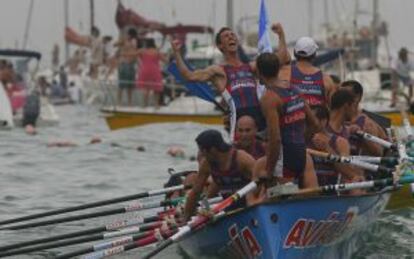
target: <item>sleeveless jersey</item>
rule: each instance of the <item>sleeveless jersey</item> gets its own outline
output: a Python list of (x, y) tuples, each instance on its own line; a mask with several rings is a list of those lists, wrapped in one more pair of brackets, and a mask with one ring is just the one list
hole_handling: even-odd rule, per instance
[(291, 85), (299, 89), (302, 97), (307, 101), (308, 105), (312, 108), (316, 106), (325, 106), (327, 105), (323, 80), (323, 75), (321, 71), (315, 72), (317, 73), (306, 75), (308, 74), (303, 74), (295, 64), (292, 64), (291, 69), (291, 80), (290, 78)]
[(233, 193), (250, 182), (242, 176), (239, 171), (237, 163), (237, 150), (232, 148), (231, 162), (230, 166), (228, 170), (221, 170), (215, 167), (216, 166), (211, 166), (212, 171), (211, 174), (213, 180), (220, 188), (220, 194), (225, 196)]
[(235, 147), (238, 149), (244, 150), (245, 151), (252, 156), (256, 160), (264, 156), (265, 156), (265, 150), (263, 146), (263, 142), (255, 139), (253, 141), (253, 145), (248, 149), (243, 148), (239, 145), (236, 144)]
[(257, 83), (252, 70), (249, 64), (244, 64), (237, 67), (229, 65), (224, 65), (222, 66), (226, 74), (227, 80), (226, 89), (230, 94), (235, 105), (236, 111), (237, 119), (244, 115), (248, 115), (254, 118), (258, 127), (259, 131), (263, 130), (265, 127), (265, 120), (262, 114), (261, 110), (258, 96), (257, 91)]
[(297, 178), (304, 172), (306, 161), (306, 147), (304, 135), (305, 131), (305, 105), (304, 101), (300, 96), (299, 90), (291, 86), (288, 88), (281, 88), (275, 87), (271, 89), (281, 98), (283, 102), (279, 119), (282, 142), (283, 162), (283, 176), (287, 178)]
[(328, 125), (326, 128), (327, 132), (340, 136), (344, 138), (348, 141), (350, 148), (350, 155), (360, 155), (360, 149), (358, 144), (359, 138), (354, 136), (350, 134), (346, 126), (343, 126), (340, 132), (335, 132), (329, 124)]
[[(318, 179), (318, 183), (320, 186), (332, 184), (337, 184), (338, 182), (338, 173), (335, 171), (334, 164), (321, 157), (316, 156), (312, 156), (312, 157), (314, 164), (315, 171)], [(336, 141), (338, 137), (336, 134), (333, 134), (327, 133), (329, 137), (329, 146), (335, 151), (335, 155), (339, 153), (336, 146)], [(310, 148), (314, 148), (314, 144), (310, 144)]]

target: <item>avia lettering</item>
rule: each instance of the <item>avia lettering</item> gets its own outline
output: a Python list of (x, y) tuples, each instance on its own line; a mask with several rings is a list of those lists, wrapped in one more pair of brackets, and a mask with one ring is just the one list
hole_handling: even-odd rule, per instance
[(228, 244), (228, 248), (232, 249), (238, 256), (238, 258), (256, 258), (262, 254), (262, 249), (256, 238), (252, 232), (248, 227), (244, 227), (241, 231), (239, 231), (237, 225), (233, 224), (228, 230), (230, 240)]
[(313, 219), (298, 219), (289, 231), (284, 243), (284, 248), (308, 248), (321, 245), (325, 245), (333, 242), (342, 236), (343, 233), (357, 215), (357, 209), (351, 207), (343, 217), (341, 217), (339, 212), (334, 212), (329, 215), (326, 220), (321, 220), (317, 221)]

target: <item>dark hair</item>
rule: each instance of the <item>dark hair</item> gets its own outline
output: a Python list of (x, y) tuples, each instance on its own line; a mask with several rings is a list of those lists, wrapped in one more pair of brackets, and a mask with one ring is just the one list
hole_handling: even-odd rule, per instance
[(146, 39), (146, 48), (156, 48), (155, 40), (153, 38), (150, 38)]
[(273, 53), (262, 53), (257, 57), (256, 62), (257, 69), (259, 74), (267, 78), (273, 77), (277, 77), (278, 73), (279, 73), (280, 63), (277, 55)]
[(340, 77), (336, 75), (332, 74), (329, 75), (332, 81), (336, 84), (340, 84), (341, 82)]
[(136, 38), (137, 36), (137, 32), (134, 28), (130, 28), (129, 30), (128, 28), (127, 35), (130, 36), (132, 38)]
[(221, 44), (221, 33), (223, 33), (225, 31), (230, 30), (230, 31), (232, 30), (228, 27), (222, 27), (216, 34), (215, 38), (215, 42), (216, 46), (220, 44)]
[(323, 105), (318, 106), (320, 105), (313, 107), (312, 110), (315, 116), (320, 120), (326, 119), (329, 120), (330, 116), (329, 111), (327, 107)]
[(304, 57), (306, 56), (301, 56), (301, 55), (296, 53), (295, 51), (294, 53), (294, 57), (295, 57), (297, 61), (303, 61), (312, 62), (316, 56), (316, 53), (315, 53), (310, 56)]
[(362, 97), (363, 95), (363, 88), (361, 84), (358, 81), (354, 80), (348, 80), (343, 82), (342, 81), (341, 87), (351, 87), (352, 89), (353, 94), (357, 96)]
[(199, 134), (195, 140), (199, 148), (209, 150), (213, 147), (222, 152), (226, 152), (230, 150), (231, 149), (231, 145), (225, 142), (220, 132), (216, 130), (210, 129), (211, 130), (206, 130)]
[(94, 36), (99, 36), (100, 34), (100, 30), (95, 26), (94, 25), (91, 29), (91, 34)]
[(354, 95), (351, 91), (342, 88), (342, 89), (337, 90), (332, 96), (331, 99), (331, 110), (336, 110), (342, 108), (344, 105), (353, 103), (354, 101), (355, 96)]

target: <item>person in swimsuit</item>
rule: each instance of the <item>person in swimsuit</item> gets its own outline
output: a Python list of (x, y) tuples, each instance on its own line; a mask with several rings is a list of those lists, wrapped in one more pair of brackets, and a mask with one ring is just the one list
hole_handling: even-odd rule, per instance
[(197, 177), (191, 190), (188, 194), (185, 206), (185, 219), (187, 220), (194, 214), (195, 206), (210, 176), (212, 177), (212, 182), (209, 187), (208, 197), (214, 197), (218, 194), (227, 197), (248, 184), (251, 178), (251, 173), (255, 162), (254, 158), (244, 151), (235, 149), (229, 144), (224, 141), (220, 132), (216, 130), (205, 130), (197, 136), (196, 141), (201, 157)]

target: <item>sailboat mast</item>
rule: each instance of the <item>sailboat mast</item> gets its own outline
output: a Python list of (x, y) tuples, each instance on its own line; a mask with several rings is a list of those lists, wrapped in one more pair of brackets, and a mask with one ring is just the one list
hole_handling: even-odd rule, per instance
[(233, 20), (234, 22), (233, 16), (233, 12), (234, 14), (233, 9), (234, 9), (233, 0), (227, 0), (227, 17), (226, 15), (227, 21), (227, 27), (231, 28), (231, 29), (235, 28), (233, 26)]
[(313, 37), (313, 24), (314, 18), (313, 16), (314, 12), (313, 8), (314, 6), (314, 2), (315, 1), (311, 0), (306, 1), (308, 2), (308, 35), (311, 37)]
[(378, 36), (379, 18), (379, 12), (378, 14), (379, 5), (378, 0), (373, 0), (373, 12), (372, 29), (372, 44), (371, 59), (371, 63), (372, 65), (376, 65), (377, 61), (378, 50), (379, 40)]
[(95, 12), (94, 8), (95, 10), (94, 0), (90, 0), (90, 25), (91, 31), (92, 33), (92, 29), (95, 25)]
[[(69, 9), (68, 0), (64, 0), (64, 14), (65, 26), (65, 30), (69, 25)], [(65, 43), (65, 61), (69, 60), (69, 44), (66, 40)]]
[(25, 31), (23, 41), (22, 49), (26, 49), (28, 39), (30, 30), (31, 19), (33, 11), (34, 0), (31, 0), (29, 8), (28, 16), (26, 22)]

